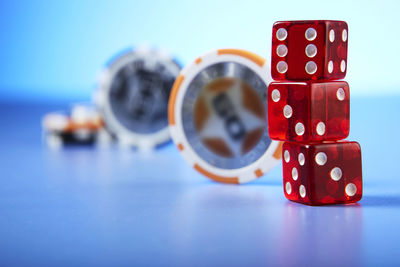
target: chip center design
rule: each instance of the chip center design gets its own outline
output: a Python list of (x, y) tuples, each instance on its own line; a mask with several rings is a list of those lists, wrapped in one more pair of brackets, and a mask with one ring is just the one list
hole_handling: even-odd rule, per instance
[(155, 132), (167, 126), (167, 106), (169, 94), (176, 75), (168, 71), (163, 62), (158, 62), (150, 66), (144, 65), (144, 60), (139, 58), (124, 66), (119, 70), (112, 83), (110, 93), (111, 106), (114, 112), (124, 126), (129, 129), (138, 133), (146, 134)]
[(266, 115), (262, 100), (251, 85), (239, 79), (231, 77), (223, 77), (214, 80), (207, 84), (201, 91), (194, 105), (193, 117), (195, 128), (203, 144), (211, 151), (220, 156), (230, 158), (242, 156), (249, 152), (260, 140), (266, 127)]
[(185, 136), (193, 149), (201, 158), (213, 166), (225, 169), (237, 169), (247, 166), (260, 158), (267, 150), (271, 142), (267, 132), (266, 98), (267, 86), (259, 74), (249, 67), (237, 62), (219, 62), (209, 65), (201, 70), (191, 79), (184, 96), (181, 112), (182, 124)]

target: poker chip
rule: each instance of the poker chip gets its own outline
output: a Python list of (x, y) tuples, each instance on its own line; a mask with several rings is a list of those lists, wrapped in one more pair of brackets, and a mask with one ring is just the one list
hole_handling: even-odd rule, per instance
[(112, 58), (101, 74), (99, 87), (95, 99), (105, 123), (106, 128), (116, 139), (120, 145), (132, 147), (136, 147), (140, 149), (151, 149), (165, 143), (170, 140), (170, 135), (168, 127), (168, 100), (172, 86), (181, 69), (179, 63), (173, 58), (166, 53), (159, 50), (147, 48), (138, 48), (125, 51)]
[(58, 113), (54, 112), (50, 113), (49, 113), (44, 116), (42, 121), (42, 125), (45, 130), (49, 132), (64, 131), (68, 128), (69, 120), (68, 116), (59, 112)]
[(281, 157), (281, 143), (270, 139), (268, 135), (267, 120), (267, 87), (272, 80), (270, 74), (269, 64), (262, 58), (248, 51), (232, 49), (220, 49), (206, 54), (198, 58), (194, 62), (183, 69), (174, 83), (169, 103), (169, 122), (172, 139), (188, 163), (205, 176), (220, 182), (233, 183), (245, 183), (261, 177), (279, 162)]
[(75, 104), (72, 108), (70, 114), (63, 112), (52, 112), (45, 115), (42, 120), (42, 125), (44, 130), (45, 140), (48, 145), (55, 148), (69, 144), (92, 144), (98, 141), (98, 135), (102, 136), (101, 142), (104, 143), (104, 131), (103, 122), (100, 116), (94, 107), (82, 104)]

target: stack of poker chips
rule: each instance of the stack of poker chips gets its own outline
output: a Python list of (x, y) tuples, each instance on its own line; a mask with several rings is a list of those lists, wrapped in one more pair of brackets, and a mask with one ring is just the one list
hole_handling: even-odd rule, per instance
[(64, 145), (91, 145), (96, 143), (105, 144), (109, 142), (111, 137), (109, 135), (105, 130), (103, 121), (96, 109), (92, 105), (82, 104), (75, 104), (72, 108), (69, 114), (64, 112), (52, 112), (45, 115), (42, 120), (42, 124), (44, 132), (44, 138), (47, 144), (48, 145), (53, 148), (58, 148)]
[(348, 28), (346, 22), (336, 21), (318, 20), (320, 21), (286, 21), (276, 22), (273, 26), (271, 72), (274, 81), (268, 86), (268, 112), (269, 134), (271, 139), (283, 141), (283, 184), (285, 197), (290, 200), (309, 205), (316, 205), (350, 203), (359, 201), (362, 196), (362, 183), (361, 150), (358, 142), (341, 141), (349, 135), (349, 116), (350, 112), (348, 83), (340, 80), (344, 78), (346, 74)]

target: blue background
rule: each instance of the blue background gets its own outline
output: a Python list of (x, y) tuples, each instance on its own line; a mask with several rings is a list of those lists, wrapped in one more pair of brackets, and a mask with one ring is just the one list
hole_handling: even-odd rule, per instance
[(350, 84), (353, 96), (375, 94), (399, 94), (400, 77), (397, 73), (400, 55), (397, 51), (400, 40), (398, 17), (400, 4), (395, 1), (216, 1), (37, 1), (16, 1), (2, 1), (0, 12), (0, 98), (5, 99), (32, 99), (85, 100), (90, 98), (96, 83), (97, 75), (106, 61), (118, 51), (128, 46), (145, 44), (157, 46), (169, 51), (184, 63), (188, 63), (203, 53), (216, 48), (230, 47), (246, 49), (257, 53), (270, 60), (270, 40), (272, 23), (277, 20), (300, 19), (336, 19), (348, 21), (349, 27), (349, 51), (347, 80)]
[[(8, 1), (0, 4), (0, 220), (0, 266), (272, 266), (399, 266), (398, 245), (400, 241), (400, 180), (398, 166), (399, 134), (400, 78), (398, 71), (400, 38), (398, 16), (400, 5), (393, 1), (366, 2), (362, 1), (273, 1), (217, 1), (186, 2), (164, 1)], [(343, 19), (349, 23), (348, 81), (351, 89), (351, 129), (349, 139), (358, 141), (362, 146), (364, 195), (359, 204), (311, 207), (287, 201), (282, 193), (282, 172), (280, 164), (264, 177), (245, 185), (226, 185), (213, 182), (198, 173), (185, 163), (175, 146), (168, 145), (150, 154), (91, 147), (67, 147), (58, 151), (47, 149), (41, 142), (41, 117), (47, 112), (67, 107), (71, 101), (89, 100), (95, 87), (97, 74), (112, 55), (129, 45), (147, 44), (165, 48), (185, 63), (212, 49), (227, 47), (247, 49), (269, 58), (271, 28), (274, 21), (288, 19)]]

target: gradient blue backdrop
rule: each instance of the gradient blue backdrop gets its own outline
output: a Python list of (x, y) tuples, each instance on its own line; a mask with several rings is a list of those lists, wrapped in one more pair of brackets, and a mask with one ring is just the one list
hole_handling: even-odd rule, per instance
[(400, 42), (398, 15), (400, 4), (395, 1), (378, 1), (374, 3), (362, 1), (218, 1), (201, 1), (195, 2), (181, 1), (13, 1), (3, 2), (0, 9), (0, 97), (4, 100), (22, 99), (33, 100), (66, 100), (89, 99), (95, 86), (97, 74), (106, 61), (119, 50), (131, 45), (150, 44), (167, 49), (184, 63), (189, 62), (208, 50), (225, 47), (243, 48), (257, 53), (269, 59), (270, 39), (272, 23), (277, 20), (298, 19), (338, 19), (347, 21), (349, 25), (349, 52), (347, 80), (351, 86), (353, 95), (376, 94), (397, 94), (400, 83), (400, 75), (397, 74), (400, 55), (397, 50)]
[[(398, 72), (400, 35), (399, 15), (400, 3), (385, 1), (373, 3), (365, 1), (273, 1), (203, 1), (199, 2), (151, 1), (2, 1), (0, 5), (0, 120), (3, 128), (0, 132), (0, 266), (272, 266), (276, 265), (313, 266), (400, 266), (398, 247), (400, 238), (400, 184), (398, 156), (400, 146), (398, 117), (400, 76)], [(224, 185), (211, 182), (186, 164), (173, 144), (153, 154), (143, 154), (122, 150), (85, 147), (69, 147), (59, 151), (43, 149), (40, 120), (42, 115), (75, 100), (88, 100), (94, 90), (97, 74), (112, 55), (127, 46), (145, 43), (166, 48), (185, 64), (209, 50), (224, 47), (246, 48), (269, 59), (272, 22), (285, 19), (341, 19), (349, 22), (349, 51), (347, 80), (351, 87), (351, 140), (357, 140), (362, 145), (364, 196), (358, 205), (346, 206), (310, 207), (296, 204), (286, 200), (282, 192), (281, 164), (264, 178), (244, 186)]]

